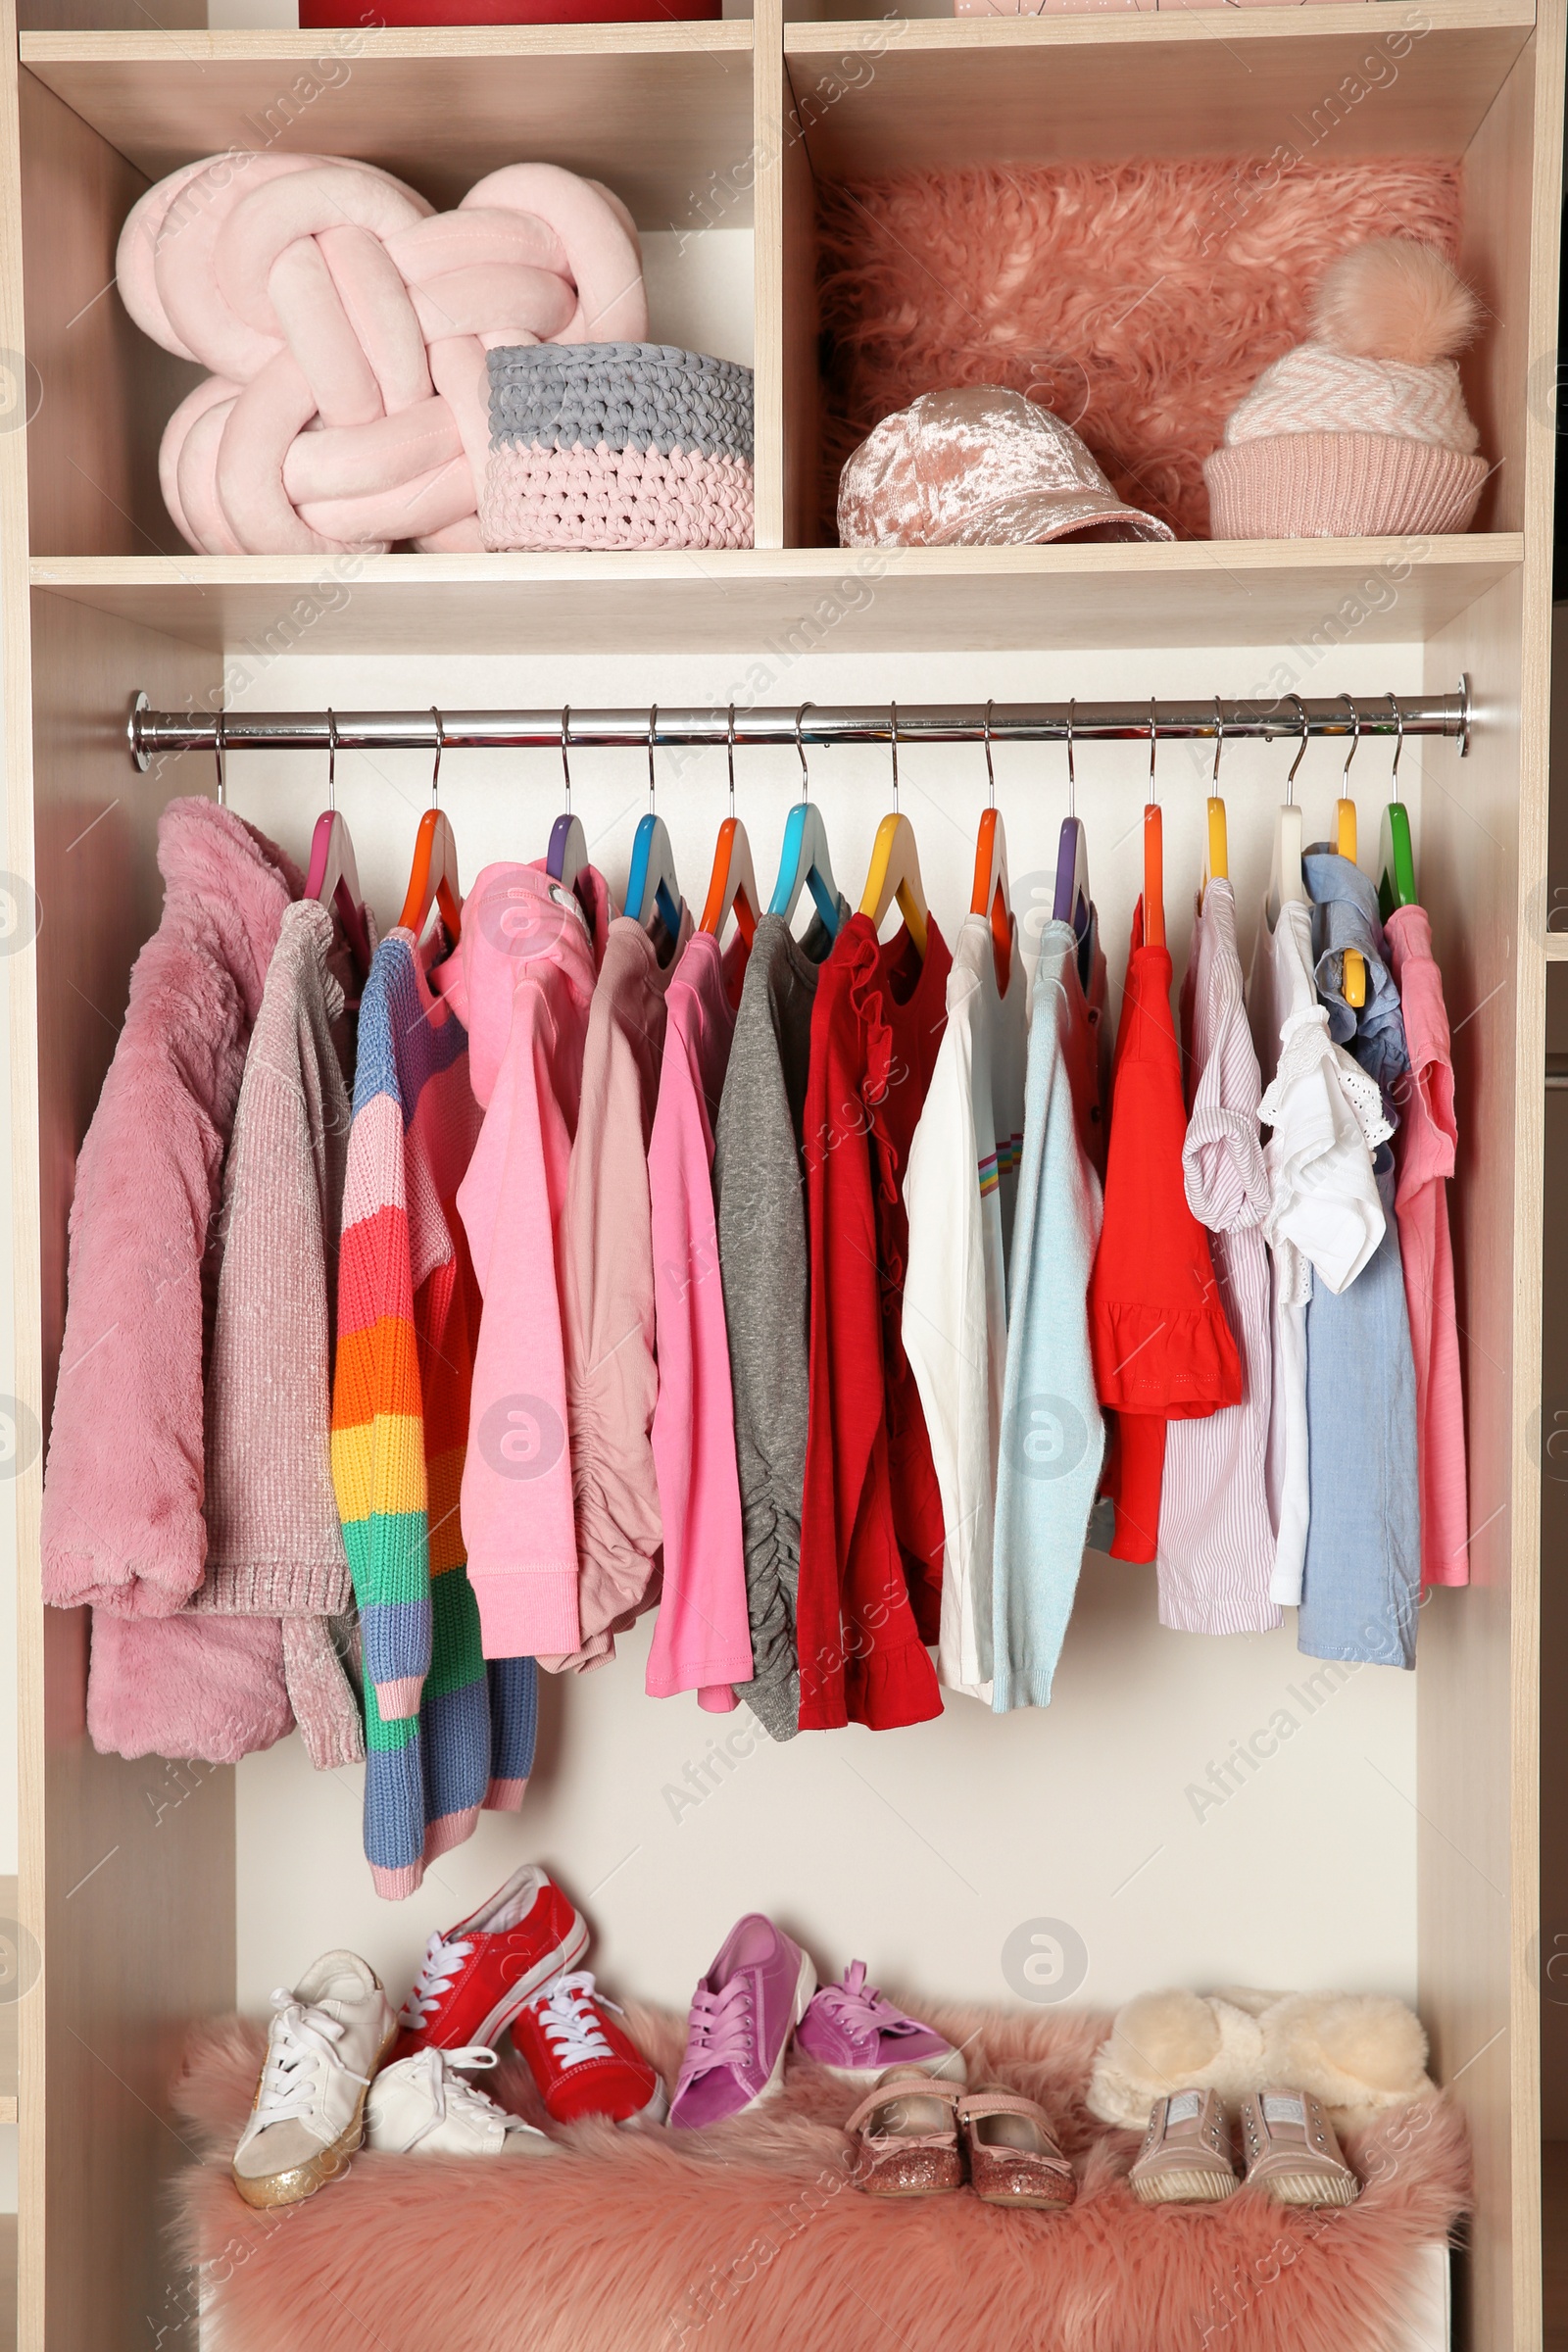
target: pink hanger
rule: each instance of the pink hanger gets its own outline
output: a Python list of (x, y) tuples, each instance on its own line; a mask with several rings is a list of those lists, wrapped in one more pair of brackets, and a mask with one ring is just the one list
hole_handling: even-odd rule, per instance
[(332, 906), (343, 927), (361, 980), (368, 975), (371, 958), (354, 850), (347, 822), (335, 807), (335, 757), (337, 741), (334, 713), (329, 710), (329, 807), (316, 821), (305, 897)]

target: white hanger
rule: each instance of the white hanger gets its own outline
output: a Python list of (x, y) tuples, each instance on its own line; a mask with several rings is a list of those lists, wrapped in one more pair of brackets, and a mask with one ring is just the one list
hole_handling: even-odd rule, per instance
[(1294, 799), (1294, 783), (1308, 741), (1308, 724), (1302, 702), (1293, 693), (1285, 698), (1295, 704), (1300, 726), (1300, 742), (1288, 773), (1286, 802), (1277, 810), (1266, 911), (1270, 929), (1276, 924), (1283, 904), (1307, 902), (1302, 873), (1302, 815)]
[(335, 805), (335, 758), (337, 742), (334, 712), (327, 709), (329, 752), (328, 808), (316, 821), (305, 895), (336, 910), (361, 979), (368, 975), (370, 959), (368, 936), (363, 912), (364, 903), (349, 825)]

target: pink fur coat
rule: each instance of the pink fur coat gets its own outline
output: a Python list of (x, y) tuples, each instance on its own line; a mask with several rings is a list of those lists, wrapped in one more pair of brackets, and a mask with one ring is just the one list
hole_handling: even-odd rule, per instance
[(44, 1598), (55, 1606), (91, 1602), (95, 1613), (87, 1727), (100, 1749), (229, 1760), (281, 1737), (293, 1724), (282, 1683), (282, 1630), (277, 1621), (208, 1617), (159, 1625), (190, 1597), (204, 1574), (204, 1359), (214, 1271), (209, 1245), (248, 1044), (284, 909), (304, 884), (286, 856), (229, 811), (194, 797), (170, 803), (160, 820), (158, 858), (167, 892), (160, 925), (133, 966), (125, 1022), (91, 1124), (79, 1150), (70, 1224), (69, 1299), (44, 1487), (41, 1539)]
[[(298, 2207), (251, 2212), (233, 2191), (227, 2160), (252, 2098), (264, 2045), (261, 2027), (237, 2020), (199, 2028), (174, 2095), (184, 2137), (208, 2157), (180, 2177), (181, 2238), (192, 2268), (187, 2293), (228, 2351), (234, 2352), (1388, 2352), (1415, 2251), (1445, 2237), (1467, 2201), (1468, 2172), (1461, 2115), (1445, 2097), (1394, 2110), (1345, 2137), (1367, 2185), (1356, 2205), (1324, 2213), (1284, 2209), (1251, 2192), (1211, 2208), (1140, 2208), (1124, 2180), (1140, 2136), (1097, 2125), (1085, 2105), (1091, 2066), (1109, 2020), (1086, 2013), (1028, 2014), (915, 2005), (967, 2053), (971, 2082), (1000, 2080), (1045, 2105), (1075, 2167), (1078, 2201), (1061, 2216), (991, 2210), (965, 2192), (886, 2206), (852, 2188), (842, 2124), (859, 2093), (805, 2059), (792, 2058), (781, 2097), (758, 2114), (703, 2132), (622, 2132), (603, 2123), (552, 2131), (562, 2154), (531, 2161), (360, 2154), (346, 2178)], [(684, 2020), (634, 2004), (628, 2022), (638, 2041), (672, 2080), (684, 2040)], [(538, 2125), (546, 2122), (524, 2068), (509, 2054), (484, 2086)]]
[(1220, 444), (1225, 418), (1266, 367), (1308, 333), (1317, 282), (1339, 253), (1371, 237), (1409, 236), (1456, 257), (1460, 216), (1460, 167), (1422, 157), (1331, 164), (1281, 146), (1273, 157), (910, 172), (864, 185), (825, 185), (819, 192), (820, 303), (831, 351), (822, 494), (829, 541), (842, 462), (881, 418), (936, 387), (1004, 384), (1039, 401), (1079, 432), (1124, 500), (1172, 523), (1184, 538), (1209, 535), (1201, 461)]

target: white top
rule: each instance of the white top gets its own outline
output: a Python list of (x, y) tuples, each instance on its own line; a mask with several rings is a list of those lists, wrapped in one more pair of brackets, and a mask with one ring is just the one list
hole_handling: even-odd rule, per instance
[(1289, 901), (1272, 931), (1262, 910), (1249, 988), (1250, 1014), (1265, 1091), (1258, 1111), (1273, 1132), (1264, 1152), (1271, 1200), (1264, 1231), (1274, 1256), (1273, 1393), (1266, 1484), (1277, 1544), (1270, 1594), (1281, 1605), (1299, 1605), (1309, 1509), (1306, 1399), (1306, 1311), (1314, 1273), (1339, 1295), (1367, 1265), (1384, 1236), (1385, 1220), (1372, 1166), (1371, 1151), (1391, 1134), (1376, 1082), (1329, 1036), (1327, 1011), (1316, 1000), (1309, 906)]
[(1159, 1516), (1157, 1566), (1160, 1623), (1176, 1630), (1214, 1635), (1273, 1630), (1282, 1620), (1269, 1592), (1276, 1548), (1266, 1485), (1272, 1387), (1269, 1261), (1261, 1230), (1271, 1200), (1259, 1128), (1260, 1071), (1247, 1017), (1232, 885), (1218, 877), (1208, 884), (1199, 914), (1184, 1004), (1185, 1042), (1196, 1076), (1183, 1156), (1185, 1191), (1191, 1211), (1208, 1229), (1215, 1279), (1243, 1366), (1243, 1401), (1202, 1418), (1173, 1420), (1168, 1424)]
[(945, 1544), (938, 1671), (944, 1685), (991, 1702), (992, 1601), (991, 1571), (997, 1468), (1006, 1349), (1006, 1275), (1023, 1123), (1027, 1030), (1026, 984), (1014, 937), (1006, 995), (998, 993), (991, 927), (986, 917), (969, 914), (958, 929), (947, 990), (947, 1023), (909, 1156), (905, 1185), (909, 1236), (903, 1308), (903, 1341), (919, 1390), (944, 1511)]

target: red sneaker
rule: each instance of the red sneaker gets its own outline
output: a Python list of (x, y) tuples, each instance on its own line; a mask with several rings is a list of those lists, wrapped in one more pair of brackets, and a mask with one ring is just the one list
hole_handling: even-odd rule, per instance
[(529, 1996), (585, 1955), (590, 1938), (587, 1924), (543, 1869), (524, 1865), (479, 1909), (443, 1935), (433, 1934), (399, 2020), (402, 2030), (392, 2056), (393, 2063), (429, 2046), (450, 2049), (469, 2045), (496, 2046)]
[(592, 1972), (563, 1974), (530, 1995), (513, 2022), (513, 2044), (526, 2061), (551, 2119), (565, 2125), (594, 2115), (624, 2123), (662, 2123), (668, 2107), (661, 2077), (614, 2020), (617, 2006), (596, 1992)]

